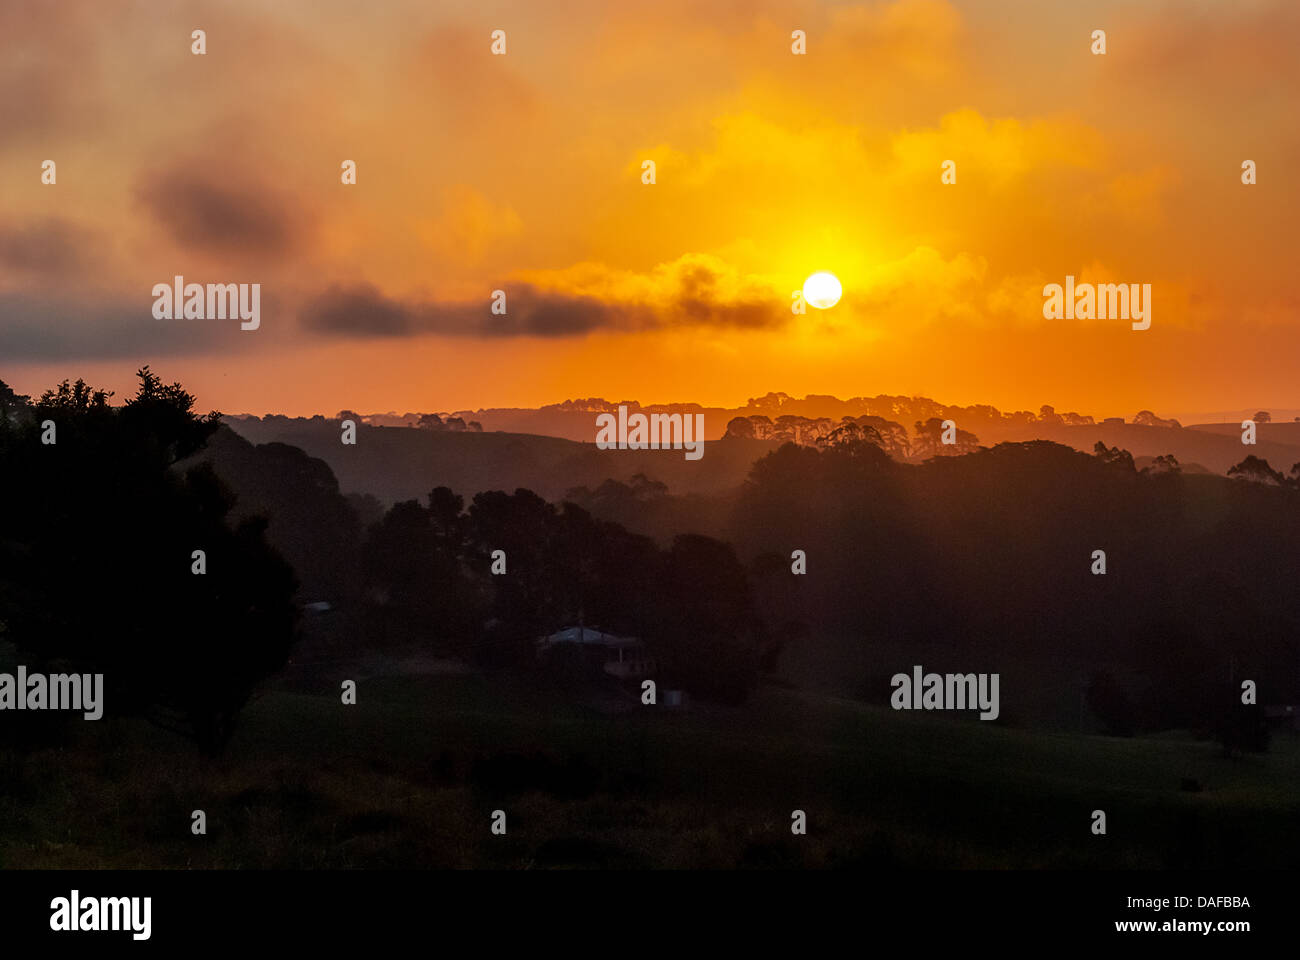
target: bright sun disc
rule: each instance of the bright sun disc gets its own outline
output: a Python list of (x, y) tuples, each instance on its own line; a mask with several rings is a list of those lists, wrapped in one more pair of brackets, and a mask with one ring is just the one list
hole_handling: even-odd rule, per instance
[(808, 277), (803, 287), (803, 297), (807, 303), (819, 309), (827, 309), (835, 305), (840, 299), (842, 295), (842, 287), (840, 281), (830, 272), (817, 272)]

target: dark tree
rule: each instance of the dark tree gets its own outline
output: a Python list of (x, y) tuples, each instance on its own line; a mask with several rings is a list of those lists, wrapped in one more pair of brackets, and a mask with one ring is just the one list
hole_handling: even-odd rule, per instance
[(1268, 461), (1252, 454), (1247, 456), (1243, 461), (1229, 468), (1226, 475), (1237, 479), (1270, 485), (1282, 485), (1286, 479), (1280, 471), (1272, 469)]
[(1103, 670), (1096, 673), (1090, 678), (1085, 691), (1085, 699), (1089, 709), (1101, 723), (1105, 732), (1111, 736), (1131, 737), (1136, 733), (1138, 716), (1126, 689), (1110, 671)]
[(730, 703), (744, 702), (757, 680), (758, 654), (749, 584), (743, 567), (729, 544), (699, 535), (679, 535), (662, 561), (658, 579), (658, 624), (651, 639), (666, 683), (679, 684), (698, 696)]
[[(0, 426), (0, 452), (6, 468), (0, 475), (0, 620), (31, 663), (61, 663), (79, 671), (105, 674), (105, 715), (139, 712), (179, 719), (207, 753), (219, 751), (230, 734), (233, 720), (261, 678), (284, 664), (294, 636), (293, 573), (286, 563), (266, 545), (261, 521), (227, 522), (233, 499), (207, 464), (181, 470), (177, 461), (199, 450), (218, 425), (218, 415), (195, 416), (193, 397), (178, 384), (165, 385), (147, 367), (139, 371), (140, 387), (121, 409), (109, 407), (107, 392), (66, 381), (37, 400), (32, 418)], [(42, 443), (46, 419), (55, 425), (55, 444)], [(207, 573), (195, 575), (195, 551), (203, 551)]]

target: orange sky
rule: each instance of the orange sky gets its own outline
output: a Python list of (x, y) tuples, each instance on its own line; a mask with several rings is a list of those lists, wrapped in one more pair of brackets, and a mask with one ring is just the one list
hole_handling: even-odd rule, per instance
[[(761, 393), (922, 394), (947, 402), (1118, 414), (1300, 406), (1294, 370), (1300, 339), (1295, 292), (1300, 6), (1293, 2), (1053, 3), (1005, 0), (836, 3), (699, 0), (630, 4), (584, 2), (427, 4), (307, 0), (140, 3), (73, 0), (56, 5), (0, 5), (0, 242), (0, 379), (33, 393), (68, 375), (125, 392), (141, 363), (197, 392), (205, 409), (296, 414), (533, 405), (584, 396), (739, 405)], [(152, 286), (179, 273), (189, 281), (262, 284), (262, 328), (251, 333), (223, 320), (154, 320)], [(1044, 320), (1042, 287), (1065, 278), (1152, 284), (1152, 328), (1137, 333), (1124, 321)], [(790, 293), (819, 268), (841, 278), (845, 297), (830, 311), (791, 315)], [(507, 317), (488, 313), (493, 289), (507, 291)], [(791, 30), (807, 31), (807, 56), (791, 55)], [(1091, 31), (1106, 29), (1108, 54), (1090, 54)], [(490, 54), (491, 30), (506, 30), (507, 55)], [(341, 161), (357, 162), (357, 185), (340, 184)], [(190, 53), (192, 29), (207, 31), (207, 54)], [(1258, 185), (1240, 183), (1244, 159), (1258, 163)], [(43, 160), (57, 161), (57, 185), (39, 182)], [(657, 184), (641, 184), (643, 160), (657, 162)], [(939, 182), (944, 160), (956, 162), (957, 184)]]

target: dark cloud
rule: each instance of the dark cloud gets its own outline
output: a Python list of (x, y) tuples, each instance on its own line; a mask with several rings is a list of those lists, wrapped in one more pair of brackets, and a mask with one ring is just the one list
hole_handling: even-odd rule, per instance
[(342, 337), (402, 337), (434, 333), (444, 335), (483, 338), (526, 336), (553, 338), (578, 336), (599, 331), (640, 331), (676, 326), (712, 326), (757, 329), (773, 327), (785, 321), (789, 307), (777, 298), (724, 303), (709, 297), (714, 283), (694, 278), (689, 296), (683, 292), (661, 307), (632, 302), (608, 302), (589, 297), (546, 291), (525, 283), (506, 286), (507, 314), (492, 315), (490, 297), (474, 302), (406, 302), (387, 296), (374, 286), (333, 287), (306, 302), (298, 314), (303, 327), (313, 332)]
[(506, 289), (507, 313), (493, 316), (489, 297), (477, 302), (407, 303), (386, 296), (376, 288), (368, 285), (349, 288), (333, 287), (306, 303), (300, 312), (300, 320), (307, 329), (326, 334), (350, 337), (398, 337), (432, 333), (487, 338), (517, 336), (560, 337), (579, 335), (599, 329), (634, 327), (643, 310), (610, 306), (590, 298), (548, 294), (528, 285), (515, 285)]
[(148, 362), (149, 358), (174, 355), (223, 353), (266, 348), (270, 339), (282, 336), (274, 319), (278, 311), (272, 297), (263, 296), (261, 307), (262, 328), (256, 332), (241, 331), (238, 320), (157, 320), (152, 315), (154, 299), (147, 287), (137, 299), (87, 297), (82, 299), (0, 292), (0, 361), (29, 362), (133, 358)]
[(729, 303), (699, 297), (684, 297), (678, 299), (669, 318), (674, 325), (691, 325), (756, 329), (772, 328), (788, 317), (788, 309), (784, 303), (778, 305), (785, 310), (774, 307), (773, 301), (763, 300), (744, 301)]
[(179, 163), (170, 169), (144, 177), (137, 186), (137, 197), (158, 223), (166, 229), (173, 239), (188, 249), (219, 254), (284, 255), (297, 246), (303, 232), (302, 218), (289, 199), (272, 189), (247, 182), (233, 172), (208, 174), (185, 163)]
[(404, 336), (414, 333), (412, 310), (397, 301), (387, 298), (373, 285), (346, 289), (335, 287), (316, 297), (305, 305), (300, 313), (300, 319), (307, 328), (327, 334), (385, 336)]
[(94, 232), (70, 221), (58, 218), (47, 218), (19, 226), (0, 225), (0, 272), (13, 272), (49, 277), (86, 269), (97, 259), (97, 239)]

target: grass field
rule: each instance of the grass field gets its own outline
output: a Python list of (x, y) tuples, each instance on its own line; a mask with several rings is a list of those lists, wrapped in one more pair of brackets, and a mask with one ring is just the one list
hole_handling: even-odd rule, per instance
[[(225, 758), (204, 761), (189, 742), (137, 720), (73, 723), (66, 743), (26, 752), (0, 751), (0, 866), (11, 868), (701, 867), (1032, 868), (1294, 867), (1300, 865), (1300, 751), (1293, 736), (1276, 737), (1269, 753), (1226, 760), (1214, 743), (1170, 736), (1127, 740), (1009, 728), (962, 717), (899, 713), (851, 701), (767, 686), (743, 709), (639, 707), (605, 713), (524, 681), (467, 676), (382, 676), (359, 683), (357, 705), (345, 707), (336, 696), (271, 689), (249, 706)], [(507, 834), (495, 837), (488, 829), (493, 809), (507, 813)], [(807, 811), (808, 835), (791, 835), (791, 810)], [(1091, 835), (1092, 810), (1106, 811), (1108, 835)], [(206, 812), (207, 835), (191, 835), (191, 811)], [(1184, 777), (1200, 782), (1200, 793), (1179, 790)]]

